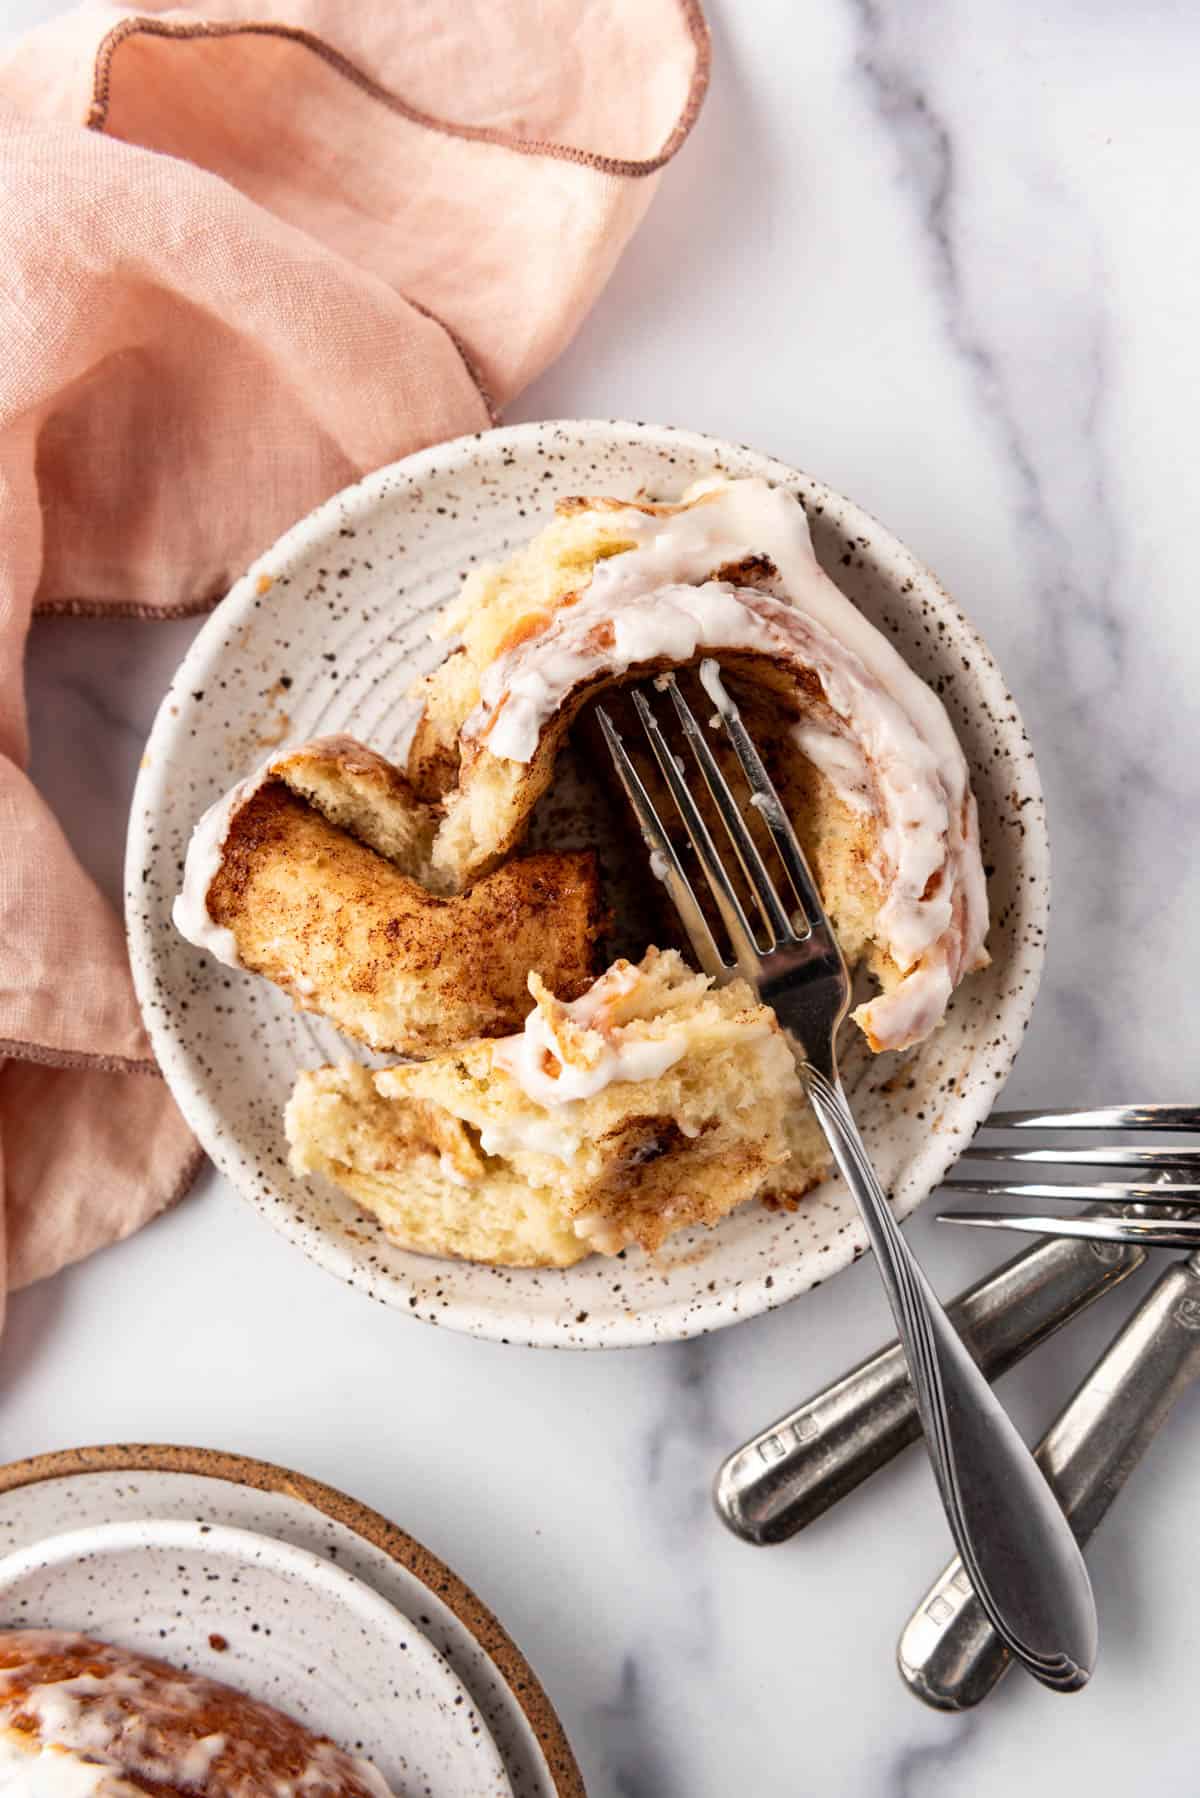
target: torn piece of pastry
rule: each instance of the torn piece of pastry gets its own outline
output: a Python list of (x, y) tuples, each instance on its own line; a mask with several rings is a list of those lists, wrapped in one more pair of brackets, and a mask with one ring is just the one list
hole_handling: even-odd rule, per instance
[(405, 773), (366, 745), (347, 735), (333, 735), (308, 741), (275, 757), (269, 765), (272, 774), (326, 818), (396, 865), (405, 874), (427, 886), (431, 884), (431, 850), (440, 812), (417, 797)]
[(854, 1013), (873, 1049), (903, 1048), (930, 1034), (962, 976), (986, 963), (987, 903), (975, 803), (963, 754), (941, 701), (819, 567), (802, 506), (791, 493), (756, 478), (701, 483), (678, 507), (600, 499), (564, 502), (557, 519), (502, 567), (472, 574), (444, 621), (462, 643), (418, 689), (425, 708), (409, 756), (414, 789), (445, 808), (430, 849), (435, 877), (458, 889), (499, 863), (522, 839), (534, 806), (551, 781), (557, 749), (582, 707), (611, 684), (716, 656), (739, 697), (768, 696), (760, 712), (787, 806), (811, 855), (822, 896), (849, 956), (865, 960), (883, 990)]
[(205, 1798), (260, 1798), (269, 1793), (310, 1793), (321, 1798), (398, 1798), (369, 1761), (345, 1751), (279, 1711), (224, 1684), (132, 1652), (66, 1631), (0, 1630), (0, 1792), (38, 1798), (145, 1798), (145, 1794), (203, 1794)]
[(173, 920), (183, 935), (227, 964), (261, 974), (289, 993), (300, 1007), (318, 1014), (376, 1050), (419, 1055), (470, 1037), (504, 1034), (518, 1027), (529, 1009), (527, 980), (530, 969), (551, 967), (554, 982), (571, 995), (584, 990), (594, 973), (594, 943), (602, 921), (594, 859), (586, 854), (545, 854), (512, 860), (462, 895), (444, 897), (429, 891), (419, 878), (431, 836), (430, 820), (402, 774), (365, 747), (341, 738), (316, 741), (275, 758), (205, 815), (193, 835)]
[(535, 1004), (521, 1033), (500, 1041), (475, 1041), (424, 1062), (379, 1071), (350, 1066), (301, 1072), (285, 1115), (294, 1171), (328, 1177), (380, 1220), (391, 1239), (413, 1250), (505, 1265), (566, 1267), (596, 1250), (611, 1254), (634, 1242), (653, 1252), (677, 1229), (716, 1221), (752, 1197), (789, 1203), (824, 1177), (829, 1154), (804, 1099), (791, 1047), (774, 1016), (739, 979), (717, 990), (673, 951), (649, 950), (639, 966), (618, 961), (577, 1000), (563, 1003), (536, 974), (529, 979)]

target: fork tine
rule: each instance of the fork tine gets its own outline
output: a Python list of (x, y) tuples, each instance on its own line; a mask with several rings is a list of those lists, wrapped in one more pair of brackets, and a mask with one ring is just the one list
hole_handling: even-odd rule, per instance
[(1042, 1164), (1068, 1167), (1135, 1168), (1185, 1171), (1200, 1168), (1200, 1148), (1173, 1148), (1097, 1146), (1081, 1148), (1028, 1148), (992, 1147), (974, 1144), (964, 1150), (960, 1159), (994, 1163)]
[(995, 1113), (980, 1126), (980, 1130), (1038, 1128), (1064, 1130), (1081, 1128), (1103, 1130), (1167, 1130), (1181, 1132), (1200, 1131), (1200, 1107), (1161, 1105), (1071, 1109), (1059, 1111), (1011, 1110)]
[(776, 943), (794, 943), (797, 939), (796, 929), (782, 904), (770, 875), (720, 767), (689, 705), (681, 692), (673, 675), (667, 675), (660, 683), (669, 693), (679, 720), (766, 925)]
[(1030, 1199), (1122, 1204), (1132, 1203), (1177, 1207), (1200, 1202), (1200, 1184), (1179, 1182), (1148, 1184), (1116, 1182), (1095, 1184), (1071, 1183), (1062, 1184), (965, 1178), (961, 1179), (950, 1176), (941, 1185), (955, 1194), (994, 1195), (1001, 1194)]
[(736, 706), (723, 684), (718, 663), (711, 657), (700, 663), (699, 676), (705, 690), (713, 700), (751, 789), (752, 795), (776, 846), (810, 930), (818, 927), (833, 936), (822, 902), (789, 819)]
[(1001, 1213), (952, 1213), (939, 1213), (936, 1222), (988, 1229), (1005, 1229), (1032, 1234), (1195, 1250), (1200, 1248), (1200, 1219), (1165, 1220), (1124, 1217), (1078, 1219)]
[(684, 825), (729, 935), (737, 964), (747, 980), (756, 985), (760, 972), (760, 953), (741, 903), (717, 852), (708, 828), (688, 788), (652, 709), (643, 693), (633, 688), (631, 697), (651, 748)]
[(658, 856), (663, 879), (703, 971), (719, 981), (728, 971), (720, 951), (682, 865), (620, 736), (606, 710), (597, 706), (597, 716), (619, 779), (629, 800), (652, 858)]

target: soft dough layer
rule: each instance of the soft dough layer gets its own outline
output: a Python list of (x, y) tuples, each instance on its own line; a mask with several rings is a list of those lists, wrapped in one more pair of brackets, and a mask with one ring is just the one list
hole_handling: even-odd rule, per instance
[(782, 784), (810, 790), (810, 805), (835, 824), (825, 831), (800, 817), (801, 833), (858, 846), (814, 869), (836, 928), (870, 914), (864, 954), (884, 991), (855, 1014), (874, 1048), (902, 1048), (929, 1035), (962, 975), (986, 963), (987, 906), (975, 805), (962, 752), (941, 702), (824, 573), (813, 552), (803, 509), (793, 496), (758, 479), (708, 483), (678, 507), (580, 500), (505, 565), (473, 576), (445, 620), (463, 643), (420, 687), (425, 709), (408, 765), (415, 790), (440, 797), (445, 813), (433, 839), (430, 861), (440, 880), (461, 887), (512, 851), (552, 777), (557, 748), (582, 707), (608, 685), (713, 656), (782, 703), (775, 756), (807, 764), (806, 775)]
[(149, 1791), (163, 1798), (269, 1798), (273, 1794), (305, 1792), (311, 1798), (394, 1798), (389, 1787), (369, 1762), (348, 1753), (278, 1711), (217, 1682), (128, 1651), (66, 1632), (14, 1630), (0, 1632), (0, 1791), (24, 1798), (143, 1798)]
[(409, 1249), (505, 1265), (567, 1266), (597, 1249), (611, 1254), (634, 1242), (654, 1251), (677, 1229), (714, 1222), (754, 1196), (789, 1204), (824, 1176), (828, 1154), (803, 1096), (791, 1050), (773, 1015), (739, 980), (716, 991), (675, 953), (650, 950), (638, 968), (619, 961), (572, 1005), (558, 1000), (535, 974), (529, 984), (536, 1004), (519, 1036), (469, 1044), (420, 1064), (372, 1072), (362, 1067), (327, 1068), (300, 1074), (285, 1118), (295, 1172), (326, 1174), (380, 1220), (391, 1238)]

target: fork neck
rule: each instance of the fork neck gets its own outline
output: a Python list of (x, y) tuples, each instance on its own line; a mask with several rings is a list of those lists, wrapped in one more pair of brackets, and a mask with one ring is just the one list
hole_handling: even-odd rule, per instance
[(816, 1042), (811, 1050), (805, 1047), (795, 1035), (789, 1032), (803, 1070), (811, 1070), (826, 1081), (845, 1104), (845, 1096), (842, 1090), (834, 1040)]

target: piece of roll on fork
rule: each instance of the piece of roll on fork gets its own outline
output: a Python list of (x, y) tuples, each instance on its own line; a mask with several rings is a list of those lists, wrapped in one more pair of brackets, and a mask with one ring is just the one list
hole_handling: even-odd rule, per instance
[(185, 937), (230, 966), (261, 974), (291, 995), (298, 1007), (320, 1015), (374, 1050), (421, 1056), (465, 1039), (506, 1034), (518, 1029), (529, 1007), (529, 970), (544, 970), (557, 989), (573, 997), (590, 983), (602, 917), (595, 860), (587, 853), (539, 854), (511, 861), (461, 895), (430, 891), (428, 855), (436, 812), (416, 798), (401, 771), (354, 739), (333, 736), (277, 755), (205, 813), (193, 834), (173, 921)]

